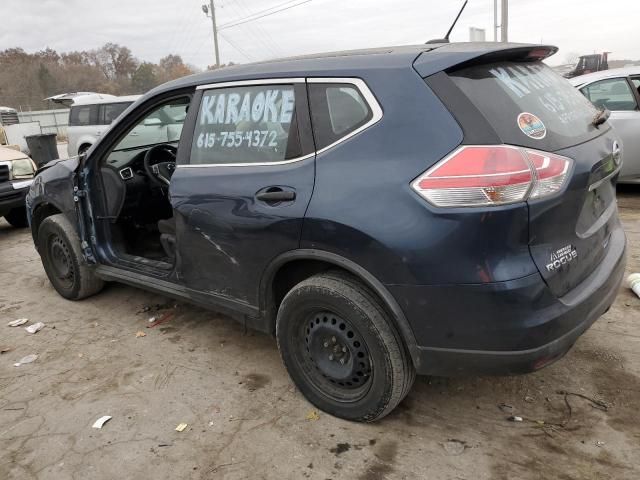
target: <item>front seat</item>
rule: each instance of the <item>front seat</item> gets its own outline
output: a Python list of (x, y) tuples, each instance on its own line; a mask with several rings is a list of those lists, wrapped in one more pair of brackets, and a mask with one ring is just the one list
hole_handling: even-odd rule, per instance
[(176, 225), (175, 216), (168, 219), (162, 219), (158, 221), (158, 229), (160, 233), (160, 242), (165, 252), (172, 262), (174, 261), (176, 249)]

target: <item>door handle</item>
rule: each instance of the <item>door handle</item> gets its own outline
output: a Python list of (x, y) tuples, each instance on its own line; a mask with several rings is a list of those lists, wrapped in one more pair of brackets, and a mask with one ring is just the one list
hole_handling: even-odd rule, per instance
[(257, 193), (255, 196), (257, 200), (270, 204), (293, 201), (296, 197), (295, 191), (289, 190), (285, 190), (279, 187), (270, 187)]

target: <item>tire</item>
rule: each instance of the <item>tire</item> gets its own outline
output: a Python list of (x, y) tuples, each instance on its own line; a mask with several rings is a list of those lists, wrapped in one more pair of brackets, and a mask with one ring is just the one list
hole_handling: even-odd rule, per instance
[(334, 416), (352, 421), (373, 422), (390, 413), (403, 399), (409, 391), (415, 379), (415, 370), (400, 336), (378, 298), (356, 279), (340, 272), (331, 272), (311, 277), (296, 285), (284, 298), (279, 308), (276, 323), (276, 336), (281, 357), (292, 379), (300, 391), (313, 405)]
[(7, 214), (4, 217), (9, 224), (16, 228), (25, 228), (29, 226), (25, 207), (20, 207), (12, 210)]
[(63, 214), (57, 214), (48, 217), (42, 222), (38, 230), (38, 248), (45, 271), (54, 288), (61, 296), (70, 300), (79, 300), (97, 293), (104, 287), (104, 281), (98, 278), (85, 262), (81, 250), (80, 240), (73, 226)]

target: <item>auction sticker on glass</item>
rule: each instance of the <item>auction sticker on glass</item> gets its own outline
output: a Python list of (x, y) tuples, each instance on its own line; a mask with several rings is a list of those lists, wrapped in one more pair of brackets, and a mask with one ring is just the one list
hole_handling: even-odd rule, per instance
[(517, 122), (520, 129), (524, 134), (531, 138), (536, 139), (542, 139), (546, 137), (547, 130), (544, 124), (540, 118), (533, 114), (527, 112), (523, 112), (518, 115)]

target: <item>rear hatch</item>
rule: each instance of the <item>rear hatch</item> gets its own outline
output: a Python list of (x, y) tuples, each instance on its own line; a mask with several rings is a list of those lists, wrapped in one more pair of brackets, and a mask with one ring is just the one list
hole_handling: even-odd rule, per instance
[(496, 61), (494, 56), (491, 63), (478, 63), (448, 72), (449, 76), (487, 121), (502, 143), (553, 153), (572, 160), (564, 189), (545, 197), (529, 201), (529, 246), (531, 255), (540, 273), (555, 296), (564, 295), (578, 285), (595, 269), (606, 254), (612, 230), (617, 224), (615, 185), (620, 159), (614, 152), (617, 148), (617, 138), (607, 123), (596, 127), (593, 123), (597, 110), (569, 83), (540, 61)]

